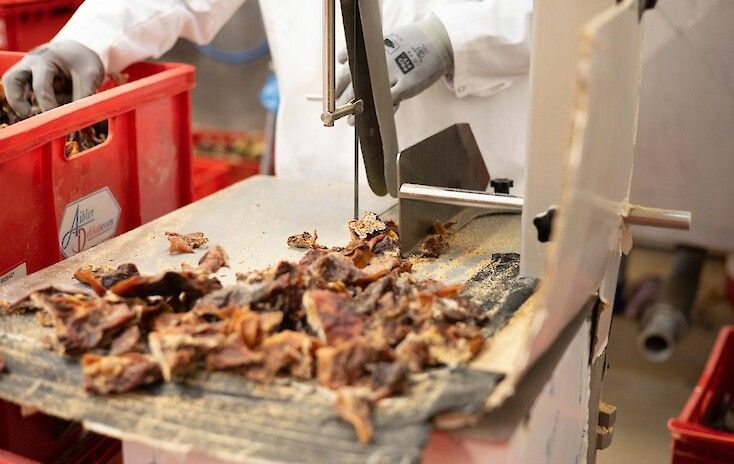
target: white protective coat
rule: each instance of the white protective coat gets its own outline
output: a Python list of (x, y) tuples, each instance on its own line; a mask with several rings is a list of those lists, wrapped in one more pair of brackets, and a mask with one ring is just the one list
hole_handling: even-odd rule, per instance
[[(454, 51), (455, 71), (453, 76), (436, 84), (415, 98), (402, 102), (396, 116), (399, 145), (403, 149), (455, 123), (470, 122), (492, 177), (510, 177), (516, 181), (514, 193), (521, 194), (525, 153), (528, 104), (528, 69), (532, 0), (382, 0), (384, 33), (398, 26), (422, 19), (430, 13), (435, 13), (446, 27)], [(324, 128), (320, 120), (321, 102), (307, 100), (306, 96), (322, 94), (322, 9), (320, 0), (272, 0), (260, 2), (281, 94), (276, 141), (276, 173), (283, 177), (304, 177), (325, 180), (350, 180), (353, 172), (353, 130), (343, 119), (333, 128)], [(119, 71), (131, 63), (162, 55), (181, 37), (200, 43), (208, 43), (244, 0), (127, 0), (123, 1), (87, 0), (54, 40), (76, 40), (98, 53), (108, 72)], [(337, 20), (337, 47), (345, 46), (341, 21)]]

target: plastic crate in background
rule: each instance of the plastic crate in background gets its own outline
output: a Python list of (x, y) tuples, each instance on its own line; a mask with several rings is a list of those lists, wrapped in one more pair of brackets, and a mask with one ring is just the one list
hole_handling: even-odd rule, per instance
[(27, 51), (39, 45), (50, 41), (58, 32), (83, 2), (83, 0), (0, 0), (0, 50)]
[[(94, 95), (33, 117), (0, 130), (0, 197), (5, 200), (0, 217), (0, 235), (4, 241), (0, 253), (0, 284), (51, 265), (66, 257), (87, 249), (103, 240), (135, 228), (189, 203), (191, 199), (191, 119), (190, 92), (194, 84), (194, 69), (189, 65), (159, 63), (139, 63), (128, 68), (129, 82), (101, 91)], [(105, 143), (68, 158), (65, 153), (65, 139), (68, 134), (104, 120), (108, 121), (109, 133)], [(19, 53), (0, 52), (0, 75), (23, 56)]]
[(670, 420), (667, 424), (673, 438), (672, 455), (672, 464), (725, 464), (734, 463), (734, 434), (714, 429), (708, 426), (712, 419), (712, 414), (722, 401), (726, 395), (734, 395), (734, 326), (728, 326), (721, 330), (704, 369), (693, 392), (678, 417)]
[(230, 170), (229, 164), (225, 161), (211, 158), (195, 156), (192, 164), (193, 168), (192, 180), (193, 188), (193, 196), (194, 200), (199, 200), (231, 185)]
[(194, 199), (198, 200), (230, 185), (260, 173), (260, 159), (265, 144), (263, 134), (226, 131), (204, 128), (196, 128), (193, 132), (194, 156), (193, 167), (193, 177)]

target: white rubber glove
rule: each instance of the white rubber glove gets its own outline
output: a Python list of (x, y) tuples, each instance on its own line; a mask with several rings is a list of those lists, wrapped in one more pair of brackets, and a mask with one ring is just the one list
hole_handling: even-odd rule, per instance
[[(102, 82), (105, 74), (102, 63), (96, 53), (79, 43), (72, 41), (63, 41), (55, 43), (43, 45), (33, 50), (5, 73), (2, 78), (5, 95), (9, 104), (21, 119), (29, 118), (32, 110), (27, 91), (32, 89), (42, 111), (47, 111), (58, 106), (93, 94)], [(61, 81), (71, 82), (70, 88), (66, 92), (58, 87)]]
[[(396, 108), (401, 101), (415, 96), (428, 88), (444, 75), (453, 72), (453, 52), (448, 34), (439, 18), (432, 14), (424, 20), (397, 28), (385, 37), (385, 50), (393, 104)], [(343, 105), (351, 101), (354, 97), (346, 49), (341, 51), (337, 55), (337, 75), (336, 92), (338, 105)]]

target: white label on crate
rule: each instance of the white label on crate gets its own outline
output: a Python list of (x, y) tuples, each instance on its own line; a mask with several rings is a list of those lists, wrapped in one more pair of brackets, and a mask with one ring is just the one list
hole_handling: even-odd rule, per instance
[(4, 274), (0, 276), (0, 286), (4, 285), (27, 276), (27, 267), (25, 262)]
[(62, 254), (68, 258), (92, 247), (114, 236), (119, 222), (121, 208), (109, 188), (106, 187), (69, 204), (65, 208), (59, 231), (59, 243)]

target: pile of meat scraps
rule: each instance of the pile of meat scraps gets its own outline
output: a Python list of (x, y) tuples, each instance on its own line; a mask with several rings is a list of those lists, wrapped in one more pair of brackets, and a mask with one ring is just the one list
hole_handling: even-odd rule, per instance
[(224, 289), (214, 274), (228, 262), (224, 251), (216, 245), (208, 250), (197, 267), (183, 265), (182, 271), (171, 271), (155, 276), (142, 276), (133, 264), (124, 264), (113, 270), (82, 268), (74, 276), (93, 290), (89, 294), (53, 288), (39, 290), (5, 308), (8, 313), (36, 312), (39, 323), (54, 329), (56, 348), (64, 354), (81, 357), (84, 390), (97, 394), (120, 393), (163, 381), (172, 383), (195, 370), (229, 371), (261, 383), (282, 376), (314, 382), (336, 391), (335, 411), (354, 426), (361, 443), (371, 440), (370, 410), (376, 401), (405, 392), (408, 376), (432, 367), (460, 365), (472, 359), (485, 343), (479, 329), (486, 321), (481, 309), (459, 295), (461, 288), (430, 280), (417, 280), (412, 276), (410, 263), (399, 256), (397, 225), (368, 212), (361, 220), (349, 222), (351, 240), (346, 247), (328, 249), (317, 244), (313, 236), (301, 238), (311, 246), (298, 263), (284, 261), (271, 268), (238, 276), (238, 284)]

